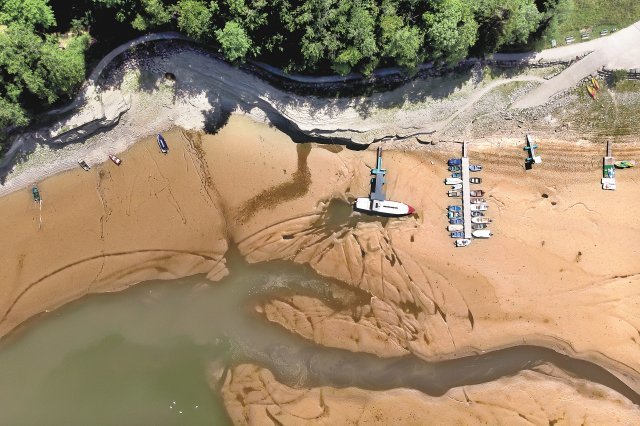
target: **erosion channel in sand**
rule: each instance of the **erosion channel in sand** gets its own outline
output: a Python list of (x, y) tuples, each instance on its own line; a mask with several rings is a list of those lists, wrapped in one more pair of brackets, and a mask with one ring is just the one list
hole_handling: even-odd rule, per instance
[[(216, 136), (175, 130), (165, 134), (172, 150), (164, 157), (150, 137), (122, 154), (123, 164), (101, 163), (87, 173), (78, 168), (38, 183), (43, 198), (42, 211), (33, 202), (28, 188), (0, 198), (3, 270), (0, 281), (0, 335), (6, 335), (28, 319), (86, 295), (120, 290), (142, 281), (200, 275), (185, 282), (185, 295), (211, 291), (210, 299), (226, 300), (209, 289), (235, 287), (247, 290), (280, 281), (285, 266), (277, 273), (249, 272), (277, 260), (309, 266), (310, 279), (298, 274), (288, 279), (297, 288), (307, 279), (329, 283), (335, 280), (358, 297), (341, 304), (319, 291), (276, 291), (245, 303), (240, 290), (225, 309), (237, 308), (222, 318), (241, 325), (245, 314), (256, 328), (246, 335), (236, 334), (236, 362), (249, 362), (271, 369), (276, 379), (256, 367), (236, 366), (226, 375), (222, 393), (233, 421), (261, 421), (260, 413), (278, 418), (287, 398), (259, 399), (260, 387), (241, 385), (256, 379), (269, 389), (275, 379), (288, 386), (317, 389), (299, 397), (300, 402), (343, 386), (359, 386), (359, 402), (376, 398), (374, 391), (398, 386), (417, 389), (420, 402), (445, 407), (450, 387), (473, 388), (473, 395), (462, 402), (466, 412), (478, 412), (480, 405), (468, 402), (485, 393), (509, 395), (511, 386), (539, 389), (542, 399), (559, 394), (581, 404), (565, 410), (571, 413), (597, 400), (604, 412), (615, 411), (622, 422), (638, 421), (639, 357), (637, 316), (632, 313), (640, 300), (638, 224), (629, 221), (628, 211), (640, 209), (636, 169), (620, 175), (616, 196), (598, 189), (601, 146), (545, 139), (545, 166), (524, 172), (518, 139), (483, 140), (472, 145), (472, 156), (485, 165), (483, 177), (494, 220), (494, 239), (456, 251), (446, 233), (445, 159), (459, 153), (459, 145), (418, 146), (407, 143), (401, 151), (385, 150), (385, 167), (389, 170), (387, 193), (416, 207), (416, 215), (398, 220), (378, 221), (351, 212), (347, 203), (367, 192), (374, 151), (352, 151), (334, 145), (296, 144), (278, 130), (234, 115)], [(150, 323), (161, 336), (181, 321), (198, 321), (196, 336), (187, 338), (185, 360), (215, 358), (221, 351), (215, 338), (234, 337), (233, 329), (222, 329), (202, 301), (203, 317), (179, 304), (170, 308), (158, 302), (157, 320)], [(240, 257), (259, 266), (243, 266), (250, 279), (233, 270), (229, 247), (236, 247)], [(6, 352), (30, 338), (26, 328), (6, 338)], [(490, 355), (431, 365), (424, 362), (456, 358), (513, 346)], [(553, 363), (561, 369), (545, 366), (536, 373), (517, 373), (540, 363)], [(496, 386), (503, 374), (516, 375), (510, 385)], [(631, 142), (623, 147), (628, 156), (638, 155), (638, 147)], [(130, 324), (121, 324), (102, 335), (121, 334)], [(167, 302), (183, 299), (163, 286)], [(75, 342), (75, 348), (98, 345), (100, 333), (95, 341)], [(617, 199), (624, 199), (625, 210), (611, 208)], [(365, 365), (369, 374), (360, 375), (352, 365)], [(151, 284), (137, 289), (139, 297), (155, 287)], [(464, 366), (469, 375), (447, 374)], [(133, 331), (144, 315), (130, 319)], [(532, 405), (516, 395), (514, 405)], [(81, 301), (69, 310), (83, 310)], [(151, 406), (169, 397), (163, 393)], [(118, 317), (118, 307), (106, 317)], [(556, 414), (542, 412), (548, 421)], [(176, 314), (162, 317), (162, 310)]]

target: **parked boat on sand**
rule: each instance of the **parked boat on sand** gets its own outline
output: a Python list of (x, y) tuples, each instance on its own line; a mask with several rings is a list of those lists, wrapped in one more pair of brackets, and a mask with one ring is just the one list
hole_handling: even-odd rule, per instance
[(161, 134), (157, 134), (157, 142), (159, 146), (162, 153), (168, 153), (169, 148), (165, 140)]
[(472, 223), (477, 224), (487, 224), (492, 222), (492, 219), (485, 217), (472, 217), (471, 220)]
[(489, 238), (493, 235), (490, 230), (486, 229), (481, 229), (483, 230), (475, 230), (472, 232), (472, 236), (476, 238)]
[(455, 242), (456, 247), (464, 247), (468, 246), (471, 242), (471, 240), (469, 239), (463, 238), (461, 239), (457, 239)]
[(90, 166), (83, 160), (82, 160), (78, 162), (81, 168), (85, 170), (85, 171), (89, 171), (90, 170)]
[(119, 166), (120, 165), (122, 161), (116, 156), (112, 154), (109, 154), (109, 158), (117, 165)]

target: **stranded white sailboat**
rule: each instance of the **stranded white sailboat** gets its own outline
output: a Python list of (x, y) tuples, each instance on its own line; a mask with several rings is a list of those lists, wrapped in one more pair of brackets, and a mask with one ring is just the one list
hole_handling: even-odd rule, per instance
[(384, 177), (387, 171), (382, 168), (382, 148), (379, 147), (377, 153), (377, 161), (376, 168), (372, 169), (371, 188), (370, 196), (357, 198), (354, 207), (355, 210), (370, 214), (385, 216), (403, 216), (412, 214), (415, 211), (413, 207), (403, 203), (384, 199), (386, 198), (382, 188), (384, 183)]

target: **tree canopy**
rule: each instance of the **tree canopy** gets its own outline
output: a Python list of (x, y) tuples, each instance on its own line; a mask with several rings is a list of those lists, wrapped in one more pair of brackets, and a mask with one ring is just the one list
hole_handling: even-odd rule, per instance
[(61, 99), (70, 97), (85, 78), (85, 53), (89, 39), (87, 35), (71, 36), (63, 47), (58, 37), (52, 34), (42, 34), (41, 30), (55, 25), (54, 14), (46, 0), (8, 0), (0, 3), (0, 20), (5, 26), (0, 31), (0, 115), (0, 139), (2, 139), (2, 131), (9, 126), (27, 124), (29, 115), (28, 110), (42, 106), (50, 105)]

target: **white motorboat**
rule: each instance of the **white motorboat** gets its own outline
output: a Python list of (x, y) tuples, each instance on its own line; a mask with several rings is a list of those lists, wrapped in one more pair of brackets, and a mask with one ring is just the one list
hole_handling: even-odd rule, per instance
[(357, 198), (354, 207), (355, 210), (369, 214), (398, 217), (412, 214), (416, 209), (406, 204), (399, 202), (387, 200), (383, 188), (385, 181), (384, 177), (387, 170), (382, 168), (382, 147), (378, 147), (377, 152), (376, 168), (371, 169), (372, 180), (371, 178), (371, 189), (369, 197), (361, 197)]
[(462, 231), (464, 228), (464, 226), (460, 224), (452, 224), (454, 225), (449, 225), (447, 229), (448, 229), (449, 232)]
[(451, 190), (462, 190), (462, 185), (461, 183), (459, 184), (455, 184), (451, 186)]
[(472, 217), (471, 220), (472, 223), (479, 224), (487, 224), (492, 222), (492, 219), (485, 217)]
[(491, 231), (488, 229), (483, 229), (479, 230), (476, 230), (472, 231), (472, 236), (476, 238), (482, 238), (487, 239), (485, 238), (490, 238), (492, 235)]
[(463, 179), (450, 177), (445, 179), (445, 184), (449, 185), (453, 185), (462, 184), (462, 180)]
[(448, 196), (451, 197), (461, 197), (462, 195), (462, 191), (454, 191), (450, 190), (449, 192), (448, 190)]
[(488, 208), (489, 207), (485, 204), (472, 204), (470, 205), (470, 209), (473, 213), (473, 211), (486, 211)]
[(469, 245), (470, 245), (471, 241), (472, 240), (464, 238), (462, 239), (457, 239), (455, 242), (456, 247), (465, 247)]
[(409, 205), (399, 202), (388, 200), (378, 201), (380, 200), (375, 200), (365, 197), (356, 198), (355, 209), (361, 212), (387, 216), (406, 216), (414, 213), (415, 209)]

